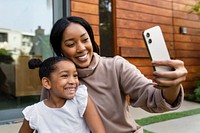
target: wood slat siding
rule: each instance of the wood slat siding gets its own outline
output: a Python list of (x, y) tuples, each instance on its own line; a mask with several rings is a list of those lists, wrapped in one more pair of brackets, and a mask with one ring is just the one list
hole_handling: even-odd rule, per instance
[[(200, 22), (200, 17), (194, 13), (189, 13), (191, 9), (191, 6), (195, 4), (198, 0), (173, 0), (173, 7), (174, 13), (173, 11), (174, 17), (174, 42), (176, 54), (176, 58), (183, 60), (188, 71), (189, 73), (186, 82), (183, 83), (185, 90), (186, 94), (192, 92), (196, 85), (195, 82), (197, 80), (198, 74), (200, 71), (200, 61), (199, 63), (200, 55), (200, 27), (199, 20)], [(179, 26), (183, 26), (187, 27), (187, 34), (183, 35), (179, 33)]]
[[(198, 0), (113, 0), (114, 5), (113, 12), (115, 17), (114, 24), (115, 45), (116, 53), (118, 53), (124, 57), (133, 64), (137, 66), (146, 77), (152, 78), (153, 69), (151, 65), (150, 60), (142, 36), (142, 31), (148, 28), (158, 25), (161, 27), (168, 48), (170, 53), (171, 58), (179, 59), (184, 61), (186, 67), (189, 73), (186, 80), (183, 84), (186, 94), (192, 92), (195, 87), (195, 80), (197, 80), (198, 74), (200, 71), (200, 60), (199, 62), (200, 54), (200, 17), (194, 13), (189, 13), (192, 5), (194, 5)], [(71, 0), (71, 15), (80, 16), (84, 18), (92, 25), (97, 43), (100, 44), (99, 23), (99, 0)], [(180, 34), (179, 26), (183, 26), (187, 27), (187, 34), (185, 35)]]
[[(147, 77), (152, 77), (151, 73), (153, 72), (150, 62), (147, 50), (146, 49), (145, 44), (142, 38), (142, 31), (153, 26), (158, 25), (161, 27), (168, 48), (170, 53), (171, 58), (179, 59), (184, 61), (186, 67), (189, 73), (186, 80), (183, 84), (186, 94), (193, 91), (195, 87), (195, 81), (198, 75), (197, 73), (200, 72), (200, 60), (199, 62), (200, 54), (200, 17), (194, 13), (189, 13), (191, 10), (191, 6), (195, 4), (197, 0), (142, 0), (116, 0), (116, 33), (116, 37), (117, 49), (119, 49), (121, 55), (137, 66)], [(183, 26), (187, 27), (187, 34), (185, 35), (180, 34), (179, 26)]]
[(173, 36), (173, 32), (172, 5), (170, 1), (166, 1), (162, 0), (162, 1), (155, 0), (151, 1), (147, 0), (139, 1), (141, 0), (117, 0), (116, 3), (116, 28), (117, 46), (118, 46), (120, 50), (120, 54), (127, 59), (133, 64), (137, 66), (140, 71), (146, 76), (152, 79), (152, 75), (153, 69), (151, 65), (148, 53), (146, 49), (146, 47), (142, 37), (142, 33), (145, 29), (158, 25), (160, 26), (162, 30), (171, 56), (175, 57), (174, 47), (175, 46), (170, 44), (174, 40)]
[(70, 1), (71, 3), (71, 16), (78, 16), (82, 17), (88, 21), (91, 25), (93, 29), (95, 37), (95, 39), (98, 45), (100, 45), (100, 41), (99, 26), (99, 0), (72, 0)]

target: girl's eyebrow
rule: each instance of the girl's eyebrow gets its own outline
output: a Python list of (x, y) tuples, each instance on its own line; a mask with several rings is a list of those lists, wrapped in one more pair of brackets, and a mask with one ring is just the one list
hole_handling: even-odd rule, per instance
[[(63, 42), (71, 41), (75, 40), (73, 39), (75, 38), (70, 38), (66, 40)], [(82, 37), (88, 33), (84, 33), (79, 37)]]

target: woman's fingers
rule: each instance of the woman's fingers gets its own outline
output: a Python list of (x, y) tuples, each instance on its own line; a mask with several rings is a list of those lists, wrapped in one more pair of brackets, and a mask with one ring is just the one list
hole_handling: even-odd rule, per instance
[(181, 66), (184, 67), (184, 62), (180, 60), (154, 60), (156, 61), (152, 61), (152, 65), (155, 66), (168, 66), (173, 68), (176, 69), (176, 68)]
[(173, 88), (177, 86), (178, 85), (180, 85), (180, 83), (186, 80), (186, 76), (188, 72), (187, 71), (185, 67), (184, 68), (184, 63), (182, 61), (178, 60), (169, 60), (165, 61), (154, 61), (151, 63), (155, 66), (169, 66), (174, 68), (174, 71), (166, 71), (161, 72), (157, 71), (153, 72), (154, 79), (153, 79), (156, 84), (155, 87), (160, 88)]

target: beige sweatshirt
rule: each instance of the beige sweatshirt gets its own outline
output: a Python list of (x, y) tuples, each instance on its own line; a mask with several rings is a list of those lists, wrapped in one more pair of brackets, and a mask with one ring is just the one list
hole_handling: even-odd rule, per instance
[[(80, 82), (88, 87), (88, 92), (91, 98), (95, 104), (104, 124), (107, 133), (143, 133), (143, 129), (138, 125), (135, 122), (129, 115), (128, 108), (128, 104), (126, 100), (126, 95), (130, 95), (131, 99), (131, 106), (139, 107), (149, 112), (163, 112), (178, 109), (180, 106), (183, 100), (184, 93), (182, 88), (179, 96), (176, 103), (173, 107), (166, 102), (163, 98), (160, 90), (153, 87), (152, 81), (144, 77), (138, 69), (134, 65), (129, 63), (128, 61), (123, 58), (119, 56), (115, 56), (114, 58), (101, 57), (94, 52), (94, 56), (90, 65), (88, 68), (81, 69), (77, 68), (80, 78)], [(43, 92), (42, 96), (46, 95)]]

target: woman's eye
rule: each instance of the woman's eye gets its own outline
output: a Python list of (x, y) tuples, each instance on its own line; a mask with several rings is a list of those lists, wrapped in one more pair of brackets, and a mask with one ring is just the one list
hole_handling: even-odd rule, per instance
[(87, 42), (88, 38), (84, 38), (86, 39), (83, 39), (83, 42)]
[(70, 44), (66, 44), (66, 46), (71, 47), (72, 47), (76, 44), (72, 43)]

